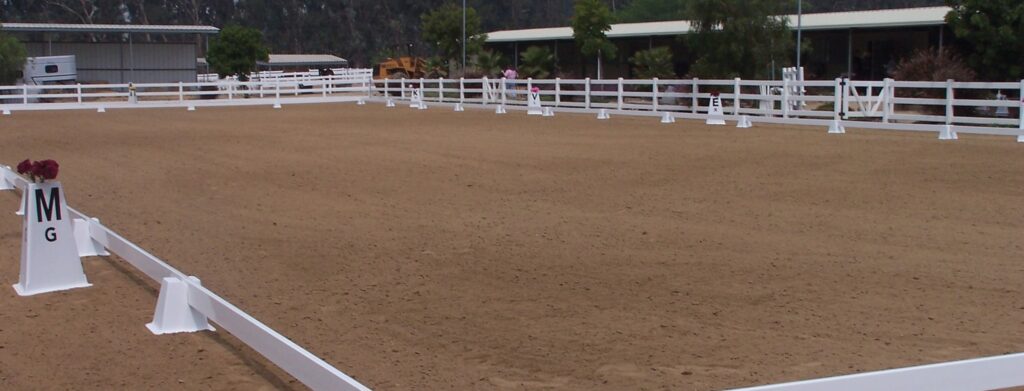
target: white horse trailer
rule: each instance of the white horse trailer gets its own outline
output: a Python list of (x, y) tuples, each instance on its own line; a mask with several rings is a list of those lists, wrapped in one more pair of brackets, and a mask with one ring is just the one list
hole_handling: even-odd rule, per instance
[(25, 85), (39, 85), (65, 83), (74, 83), (77, 79), (76, 57), (73, 55), (59, 56), (31, 57), (26, 59), (22, 80)]

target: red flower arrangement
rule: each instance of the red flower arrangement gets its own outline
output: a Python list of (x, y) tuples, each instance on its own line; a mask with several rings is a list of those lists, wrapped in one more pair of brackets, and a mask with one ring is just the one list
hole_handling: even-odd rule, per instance
[(27, 159), (17, 165), (17, 171), (19, 174), (28, 176), (33, 182), (42, 182), (45, 180), (52, 180), (57, 178), (59, 171), (59, 164), (55, 161), (50, 159), (39, 161), (31, 161)]

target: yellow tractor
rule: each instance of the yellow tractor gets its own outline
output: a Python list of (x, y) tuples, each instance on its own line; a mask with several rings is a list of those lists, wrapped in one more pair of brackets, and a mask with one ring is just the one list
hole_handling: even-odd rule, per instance
[(420, 78), (425, 76), (426, 70), (425, 60), (423, 58), (406, 56), (397, 59), (390, 58), (378, 64), (379, 69), (378, 78), (383, 79)]

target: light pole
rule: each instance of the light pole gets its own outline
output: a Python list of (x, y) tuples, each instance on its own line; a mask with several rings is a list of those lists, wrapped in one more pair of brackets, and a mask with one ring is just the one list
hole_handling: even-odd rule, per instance
[(797, 34), (796, 57), (796, 65), (798, 74), (801, 67), (802, 31), (802, 0), (798, 0), (798, 19)]
[(462, 19), (462, 75), (465, 76), (466, 72), (466, 64), (467, 60), (466, 51), (466, 11), (466, 0), (463, 0), (462, 4), (463, 8)]

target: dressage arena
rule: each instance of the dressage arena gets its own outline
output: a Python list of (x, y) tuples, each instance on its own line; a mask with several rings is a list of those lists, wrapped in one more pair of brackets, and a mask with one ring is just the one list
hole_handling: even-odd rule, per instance
[[(0, 118), (0, 164), (13, 165), (24, 158), (58, 159), (68, 202), (209, 287), (250, 314), (369, 387), (382, 390), (563, 389), (567, 390), (716, 389), (789, 381), (1024, 351), (1024, 148), (1006, 137), (965, 135), (957, 142), (937, 141), (934, 134), (850, 129), (845, 135), (828, 135), (823, 127), (757, 125), (753, 128), (713, 127), (689, 119), (665, 125), (652, 118), (559, 114), (554, 119), (471, 109), (461, 114), (439, 106), (426, 111), (368, 103), (226, 108), (21, 112)], [(21, 232), (17, 193), (5, 192), (0, 205), (11, 213), (0, 220), (0, 327), (0, 389), (303, 389), (303, 385), (227, 333), (209, 332), (155, 336), (147, 330), (159, 286), (116, 257), (83, 259), (92, 288), (21, 298), (9, 286), (17, 282)]]

